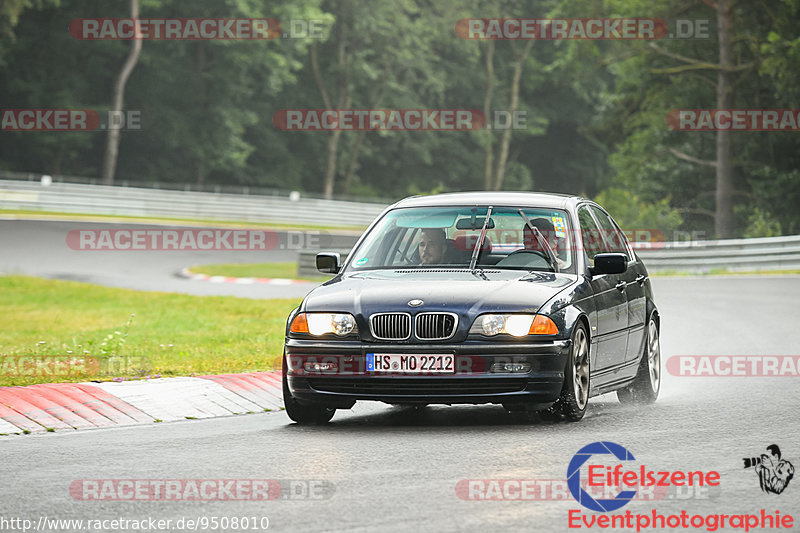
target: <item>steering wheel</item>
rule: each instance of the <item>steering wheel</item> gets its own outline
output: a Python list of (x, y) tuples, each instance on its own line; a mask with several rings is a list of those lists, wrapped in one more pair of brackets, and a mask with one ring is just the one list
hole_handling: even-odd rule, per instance
[(507, 266), (519, 267), (533, 269), (547, 268), (549, 270), (554, 270), (547, 255), (543, 252), (538, 250), (516, 250), (500, 260), (497, 264), (498, 267)]
[(406, 255), (404, 251), (402, 251), (400, 247), (397, 247), (394, 251), (395, 253), (400, 255), (398, 264), (412, 265), (414, 264), (410, 258), (406, 257)]
[(519, 254), (534, 254), (539, 256), (549, 262), (550, 258), (547, 254), (539, 250), (530, 250), (523, 249), (519, 250), (515, 250), (505, 257), (508, 257)]

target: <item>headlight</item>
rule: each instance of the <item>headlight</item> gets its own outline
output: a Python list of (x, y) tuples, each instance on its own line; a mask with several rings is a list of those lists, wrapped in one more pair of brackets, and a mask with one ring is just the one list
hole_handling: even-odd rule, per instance
[(487, 336), (494, 336), (503, 333), (518, 337), (529, 335), (554, 335), (558, 333), (558, 329), (554, 322), (548, 317), (544, 315), (518, 314), (509, 314), (505, 315), (497, 314), (486, 314), (478, 317), (471, 328), (470, 333), (475, 333)]
[(481, 328), (484, 335), (492, 336), (503, 332), (505, 325), (505, 316), (501, 315), (484, 315), (480, 320)]
[(353, 332), (356, 326), (355, 320), (352, 315), (345, 313), (299, 313), (293, 320), (290, 328), (290, 332), (295, 333), (306, 333), (317, 336), (332, 333), (338, 336), (345, 336)]

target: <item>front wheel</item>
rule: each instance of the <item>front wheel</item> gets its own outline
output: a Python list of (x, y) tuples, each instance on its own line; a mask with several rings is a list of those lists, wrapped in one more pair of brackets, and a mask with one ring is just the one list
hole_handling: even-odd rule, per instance
[(573, 333), (570, 353), (565, 370), (565, 379), (560, 396), (553, 406), (542, 413), (543, 418), (550, 420), (563, 418), (568, 421), (575, 422), (581, 420), (584, 416), (588, 405), (590, 381), (590, 358), (588, 337), (584, 323), (579, 323)]
[(626, 405), (633, 404), (647, 404), (655, 402), (659, 394), (661, 381), (661, 360), (659, 334), (655, 319), (651, 317), (648, 324), (646, 342), (634, 382), (617, 391), (617, 395), (619, 402)]
[(283, 366), (282, 379), (283, 397), (285, 410), (290, 419), (299, 424), (323, 424), (331, 420), (335, 413), (335, 409), (322, 405), (300, 404), (292, 395), (288, 386), (286, 362), (284, 358)]

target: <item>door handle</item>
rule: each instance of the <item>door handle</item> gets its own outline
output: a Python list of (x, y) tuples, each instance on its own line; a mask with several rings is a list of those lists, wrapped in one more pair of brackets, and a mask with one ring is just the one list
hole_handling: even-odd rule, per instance
[(627, 284), (625, 281), (619, 281), (615, 286), (615, 288), (621, 292), (624, 292), (626, 288)]
[(640, 274), (635, 278), (635, 282), (639, 284), (641, 286), (643, 286), (646, 279), (646, 277), (645, 276)]

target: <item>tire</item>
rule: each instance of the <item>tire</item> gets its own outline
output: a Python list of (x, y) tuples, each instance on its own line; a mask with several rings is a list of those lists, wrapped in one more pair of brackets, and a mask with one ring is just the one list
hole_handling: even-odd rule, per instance
[(285, 410), (290, 419), (299, 424), (323, 424), (329, 422), (335, 414), (335, 409), (323, 405), (301, 404), (293, 397), (288, 387), (286, 362), (284, 357), (283, 366), (282, 379), (283, 397)]
[(591, 379), (590, 360), (590, 346), (584, 323), (579, 323), (573, 332), (570, 352), (565, 369), (565, 378), (559, 398), (552, 407), (540, 413), (543, 420), (558, 420), (562, 418), (571, 422), (577, 422), (583, 418), (587, 409)]
[(661, 382), (661, 361), (659, 333), (655, 319), (652, 315), (648, 323), (646, 342), (634, 382), (617, 391), (617, 397), (621, 404), (628, 405), (636, 405), (649, 404), (655, 402), (659, 394)]

